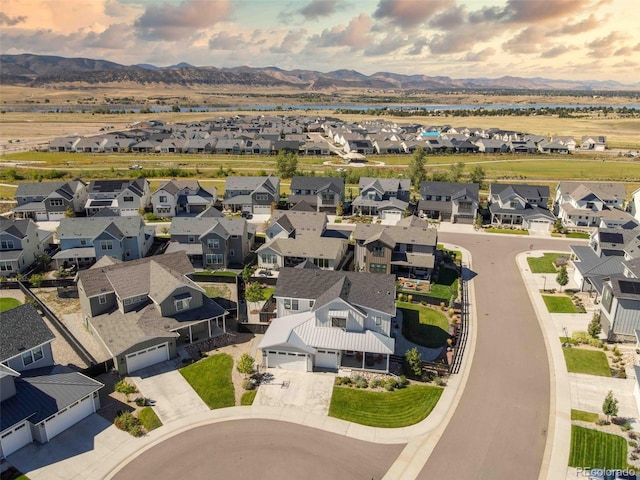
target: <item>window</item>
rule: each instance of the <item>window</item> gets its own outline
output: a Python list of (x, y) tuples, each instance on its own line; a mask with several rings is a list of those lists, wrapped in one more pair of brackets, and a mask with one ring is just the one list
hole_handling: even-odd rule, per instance
[(346, 318), (338, 317), (331, 317), (331, 326), (333, 327), (342, 328), (346, 328)]
[(188, 235), (188, 243), (195, 243), (195, 236), (193, 235)]
[(256, 198), (255, 196), (256, 201), (264, 201), (268, 200), (268, 195), (266, 194), (256, 194)]
[(262, 263), (265, 264), (277, 264), (278, 262), (277, 256), (274, 254), (261, 254)]
[(519, 202), (515, 201), (510, 201), (509, 206), (509, 208), (516, 209), (514, 208), (518, 208), (519, 204)]
[(87, 244), (87, 243), (86, 239), (81, 239), (80, 241), (80, 245), (82, 246), (86, 246)]
[(235, 256), (235, 251), (234, 249), (230, 249), (229, 254), (231, 256)]
[(372, 263), (370, 263), (369, 267), (369, 271), (372, 273), (386, 273), (388, 267), (384, 264)]
[(0, 248), (3, 250), (10, 250), (14, 249), (14, 242), (11, 240), (0, 241)]
[(12, 271), (13, 269), (13, 267), (11, 263), (5, 262), (0, 262), (0, 271)]
[(381, 326), (382, 324), (382, 317), (378, 316), (374, 316), (374, 321), (376, 326)]
[(207, 244), (208, 248), (217, 249), (219, 249), (220, 248), (219, 239), (215, 238), (213, 239), (209, 239), (207, 240)]
[(385, 255), (385, 247), (383, 246), (376, 246), (371, 249), (372, 256), (381, 257)]
[(299, 301), (296, 299), (284, 299), (284, 308), (287, 310), (292, 310), (296, 311), (299, 310)]
[(101, 241), (100, 244), (101, 250), (113, 250), (113, 243), (110, 239), (109, 241)]
[(55, 207), (63, 206), (63, 200), (61, 199), (50, 199), (50, 206)]
[(602, 299), (602, 305), (609, 314), (611, 311), (612, 303), (613, 299), (612, 292), (610, 287), (606, 286), (603, 292)]
[(188, 309), (191, 298), (183, 298), (185, 299), (180, 299), (174, 300), (176, 311), (181, 311), (187, 309)]
[(133, 202), (133, 196), (124, 196), (123, 199), (124, 202)]
[(100, 295), (98, 298), (99, 305), (100, 304), (106, 304), (106, 295)]
[(221, 254), (206, 254), (206, 259), (205, 257), (206, 264), (223, 264), (223, 255)]
[(38, 361), (43, 358), (43, 354), (42, 347), (39, 346), (29, 351), (22, 354), (23, 365), (26, 366)]
[(159, 196), (159, 201), (163, 203), (167, 202), (167, 196), (161, 195), (163, 196)]
[(329, 268), (330, 266), (329, 262), (330, 263), (329, 259), (318, 258), (314, 258), (313, 261), (314, 264), (320, 268)]

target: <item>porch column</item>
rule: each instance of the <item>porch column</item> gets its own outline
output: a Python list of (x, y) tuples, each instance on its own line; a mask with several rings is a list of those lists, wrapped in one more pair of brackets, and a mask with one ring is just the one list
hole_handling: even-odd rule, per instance
[(189, 327), (189, 334), (190, 342), (188, 343), (192, 343), (192, 328), (190, 324)]
[(225, 334), (226, 332), (226, 315), (227, 314), (223, 315), (223, 330)]
[(211, 338), (212, 334), (211, 329), (211, 322), (210, 324), (211, 319), (207, 319), (208, 327), (209, 338)]
[(361, 368), (364, 369), (365, 367), (365, 362), (366, 352), (362, 352), (362, 364)]
[(387, 354), (386, 371), (389, 372), (390, 358), (390, 354)]

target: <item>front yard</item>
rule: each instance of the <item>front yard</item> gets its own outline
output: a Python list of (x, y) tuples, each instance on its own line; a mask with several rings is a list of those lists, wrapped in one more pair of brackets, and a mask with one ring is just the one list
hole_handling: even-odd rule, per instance
[(487, 228), (483, 230), (487, 232), (487, 233), (508, 234), (525, 235), (529, 235), (529, 232), (526, 230), (514, 229), (492, 228)]
[(353, 388), (334, 386), (329, 412), (329, 416), (364, 425), (385, 428), (397, 428), (416, 424), (428, 416), (436, 405), (443, 391), (442, 387), (428, 386), (413, 386), (388, 392), (380, 392), (361, 390)]
[(544, 253), (542, 257), (528, 257), (527, 259), (531, 272), (535, 274), (546, 273), (556, 273), (557, 270), (554, 263), (559, 257), (568, 256), (568, 254), (558, 253)]
[(600, 351), (578, 348), (572, 348), (562, 347), (568, 372), (594, 375), (607, 377), (611, 377), (611, 372), (607, 358), (604, 352)]
[(542, 297), (547, 308), (550, 313), (578, 313), (578, 312), (573, 302), (569, 297), (562, 295), (543, 295)]
[(449, 334), (449, 324), (445, 315), (436, 309), (418, 304), (398, 301), (396, 306), (402, 311), (403, 319), (402, 334), (406, 339), (415, 344), (430, 348), (439, 348), (447, 345), (447, 340), (452, 337)]
[(582, 468), (589, 467), (607, 469), (623, 469), (627, 467), (627, 442), (624, 437), (578, 426), (572, 424), (571, 439), (571, 446), (569, 462), (569, 466)]
[(231, 375), (234, 362), (232, 357), (227, 354), (217, 354), (180, 369), (182, 375), (210, 409), (214, 409), (235, 406), (235, 393)]

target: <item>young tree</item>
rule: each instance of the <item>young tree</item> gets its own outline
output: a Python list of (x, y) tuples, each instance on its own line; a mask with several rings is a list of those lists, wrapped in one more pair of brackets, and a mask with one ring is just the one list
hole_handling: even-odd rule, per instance
[(64, 213), (64, 217), (67, 218), (72, 218), (76, 216), (75, 212), (72, 207), (73, 206), (68, 206), (65, 211)]
[(453, 183), (459, 182), (463, 174), (465, 166), (464, 162), (460, 161), (450, 166), (449, 173), (448, 177), (450, 182), (455, 182)]
[(249, 282), (255, 271), (256, 267), (254, 266), (245, 265), (243, 269), (241, 274), (242, 278), (245, 283), (245, 284)]
[(569, 280), (567, 271), (566, 266), (563, 265), (557, 275), (556, 280), (558, 284), (562, 287), (563, 287), (568, 284)]
[(252, 374), (254, 370), (254, 358), (248, 354), (244, 352), (238, 360), (236, 368), (238, 372), (246, 376)]
[(481, 166), (477, 165), (472, 168), (472, 169), (469, 175), (470, 180), (472, 183), (476, 183), (480, 185), (483, 183), (486, 175), (484, 168)]
[(408, 168), (408, 175), (411, 181), (412, 185), (416, 188), (420, 188), (420, 183), (426, 179), (425, 165), (426, 163), (426, 151), (422, 148), (418, 148), (414, 153), (410, 161)]
[(344, 213), (344, 207), (343, 202), (339, 201), (336, 207), (336, 215), (338, 216), (342, 216)]
[(618, 401), (613, 395), (612, 391), (609, 391), (603, 403), (602, 409), (603, 413), (607, 416), (607, 422), (610, 422), (610, 418), (613, 416), (617, 416), (618, 412)]
[(281, 151), (276, 158), (276, 167), (278, 174), (281, 178), (290, 178), (295, 175), (296, 171), (297, 171), (298, 157), (296, 153), (292, 152)]
[(255, 282), (252, 282), (247, 285), (245, 292), (245, 298), (247, 302), (251, 303), (260, 302), (263, 298), (263, 290), (259, 283)]
[(29, 278), (29, 282), (33, 288), (39, 288), (41, 285), (44, 279), (44, 274), (32, 274)]
[(602, 330), (602, 326), (600, 322), (600, 315), (598, 312), (594, 312), (593, 317), (591, 321), (588, 326), (588, 332), (590, 336), (597, 339)]
[(414, 377), (419, 378), (422, 376), (422, 366), (421, 355), (417, 348), (415, 347), (406, 352), (405, 359), (410, 370)]

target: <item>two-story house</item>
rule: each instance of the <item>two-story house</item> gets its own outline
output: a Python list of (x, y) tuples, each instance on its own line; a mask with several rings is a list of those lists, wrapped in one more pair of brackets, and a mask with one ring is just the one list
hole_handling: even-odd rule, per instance
[(353, 200), (352, 205), (353, 209), (365, 215), (377, 216), (380, 220), (387, 220), (391, 223), (396, 222), (402, 218), (409, 205), (410, 197), (410, 180), (406, 179), (382, 178), (361, 177), (359, 181), (359, 195)]
[(89, 269), (78, 273), (78, 289), (82, 315), (86, 326), (94, 332), (110, 356), (114, 357), (115, 367), (119, 374), (123, 375), (169, 359), (176, 356), (178, 346), (215, 337), (226, 333), (225, 318), (228, 312), (214, 301), (207, 297), (204, 290), (187, 277), (195, 271), (184, 251), (139, 259), (124, 263), (105, 256)]
[(521, 184), (500, 184), (494, 183), (490, 185), (489, 208), (491, 215), (491, 223), (498, 225), (520, 225), (526, 229), (548, 231), (553, 227), (556, 219), (555, 215), (547, 208), (549, 200), (549, 187), (545, 186)]
[(33, 305), (28, 303), (4, 312), (0, 316), (0, 412), (0, 459), (5, 458), (33, 441), (42, 444), (47, 442), (70, 427), (98, 410), (100, 406), (98, 391), (103, 387), (101, 383), (67, 367), (54, 364), (51, 344), (56, 338)]
[(144, 209), (149, 205), (150, 199), (150, 195), (149, 182), (143, 178), (139, 178), (134, 180), (99, 180), (91, 181), (88, 187), (88, 198), (85, 208), (87, 216), (92, 216), (104, 208), (108, 208), (122, 216), (138, 215), (140, 209)]
[(290, 207), (294, 206), (301, 201), (305, 201), (315, 207), (317, 212), (326, 212), (330, 214), (335, 214), (339, 203), (344, 202), (345, 185), (343, 177), (318, 177), (294, 176), (291, 180), (290, 189), (291, 193), (287, 200)]
[(431, 227), (424, 221), (414, 216), (410, 216), (398, 222), (395, 226), (374, 224), (358, 224), (353, 234), (353, 238), (355, 242), (355, 270), (360, 272), (383, 273), (392, 273), (400, 275), (412, 275), (420, 277), (428, 277), (434, 268), (437, 243), (437, 229)]
[(603, 332), (609, 341), (637, 341), (640, 325), (640, 259), (622, 261), (623, 269), (622, 273), (605, 278), (600, 306), (600, 322), (603, 328)]
[(420, 217), (455, 223), (473, 223), (476, 218), (479, 200), (479, 185), (471, 183), (441, 182), (424, 181), (420, 185), (420, 200), (418, 204), (417, 212)]
[(203, 216), (201, 217), (173, 217), (169, 232), (171, 240), (165, 253), (180, 252), (186, 252), (193, 266), (210, 269), (225, 269), (233, 266), (241, 268), (250, 251), (254, 238), (255, 232), (244, 218), (220, 218)]
[(164, 183), (155, 191), (151, 194), (151, 201), (153, 212), (157, 215), (165, 217), (172, 217), (183, 214), (188, 215), (193, 215), (201, 213), (216, 202), (217, 198), (217, 193), (215, 187), (204, 189), (197, 180), (179, 180), (173, 179)]
[(395, 341), (391, 336), (392, 320), (396, 316), (395, 297), (395, 277), (392, 275), (296, 268), (285, 268), (280, 271), (274, 294), (277, 316), (271, 323), (259, 345), (265, 367), (304, 371), (319, 369), (336, 370), (341, 367), (388, 372), (389, 368), (389, 356), (394, 353)]
[(583, 182), (561, 182), (557, 185), (554, 201), (554, 212), (565, 227), (596, 227), (600, 226), (602, 219), (610, 217), (620, 218), (625, 198), (625, 188), (623, 184), (619, 183)]
[(597, 136), (584, 136), (581, 138), (581, 142), (580, 146), (581, 150), (598, 151), (606, 151), (606, 136), (601, 136), (595, 135)]
[(278, 203), (280, 199), (280, 179), (273, 175), (261, 177), (253, 177), (231, 176), (226, 178), (225, 185), (225, 193), (223, 203), (224, 207), (234, 212), (239, 211), (255, 214), (270, 214), (272, 209), (272, 205)]
[(13, 210), (15, 218), (30, 218), (37, 221), (54, 221), (63, 218), (68, 210), (76, 214), (83, 212), (88, 197), (86, 184), (78, 179), (66, 182), (27, 182), (19, 184), (16, 190), (15, 197), (17, 205)]
[(141, 216), (118, 216), (109, 209), (104, 209), (92, 217), (83, 217), (65, 218), (61, 220), (57, 232), (57, 236), (60, 243), (60, 250), (53, 258), (58, 268), (73, 265), (80, 267), (91, 265), (105, 255), (123, 261), (135, 260), (146, 256), (152, 246), (155, 236), (155, 226), (146, 226)]
[(0, 277), (7, 277), (16, 275), (25, 272), (35, 262), (39, 255), (44, 254), (49, 246), (52, 239), (52, 233), (38, 228), (36, 223), (29, 219), (8, 219), (0, 216)]

